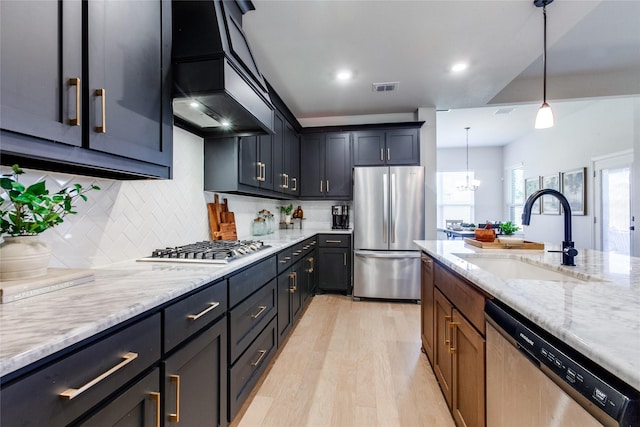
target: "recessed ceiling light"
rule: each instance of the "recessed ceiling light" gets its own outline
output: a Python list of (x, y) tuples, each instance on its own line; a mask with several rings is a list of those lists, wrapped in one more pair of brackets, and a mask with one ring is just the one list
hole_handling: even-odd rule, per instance
[(221, 123), (222, 127), (227, 128), (231, 126), (231, 123), (227, 120), (222, 120)]
[(189, 105), (193, 108), (197, 108), (199, 105), (199, 103), (195, 101), (192, 101)]
[(352, 72), (348, 70), (341, 70), (336, 74), (336, 78), (339, 80), (344, 81), (350, 80), (352, 77)]
[(467, 63), (456, 63), (451, 67), (451, 71), (454, 72), (459, 72), (463, 71), (467, 69), (468, 65)]

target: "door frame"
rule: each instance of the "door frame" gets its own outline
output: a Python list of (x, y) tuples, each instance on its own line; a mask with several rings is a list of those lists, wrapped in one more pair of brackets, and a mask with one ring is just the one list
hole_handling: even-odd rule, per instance
[[(594, 189), (593, 194), (593, 223), (594, 249), (602, 251), (602, 233), (601, 229), (602, 207), (602, 184), (600, 171), (603, 169), (615, 167), (615, 166), (630, 165), (630, 176), (633, 177), (634, 161), (634, 154), (633, 149), (629, 149), (601, 156), (593, 157), (591, 161), (593, 182)], [(633, 218), (633, 183), (631, 178), (629, 194), (630, 200), (630, 214)], [(630, 237), (630, 255), (634, 257), (634, 239), (632, 234)]]

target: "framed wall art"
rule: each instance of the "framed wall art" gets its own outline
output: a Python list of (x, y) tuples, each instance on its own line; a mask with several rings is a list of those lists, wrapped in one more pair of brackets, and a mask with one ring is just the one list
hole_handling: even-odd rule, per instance
[[(525, 201), (536, 191), (540, 189), (541, 181), (541, 177), (535, 177), (531, 178), (525, 178)], [(541, 214), (541, 204), (539, 198), (532, 207), (531, 214)]]
[[(559, 200), (555, 197), (546, 195), (542, 197), (542, 213), (546, 215), (560, 215), (560, 205)], [(555, 190), (560, 191), (560, 174), (553, 175), (542, 176), (542, 188), (554, 189)]]
[(578, 169), (562, 173), (562, 192), (567, 199), (570, 206), (572, 215), (586, 215), (586, 168)]

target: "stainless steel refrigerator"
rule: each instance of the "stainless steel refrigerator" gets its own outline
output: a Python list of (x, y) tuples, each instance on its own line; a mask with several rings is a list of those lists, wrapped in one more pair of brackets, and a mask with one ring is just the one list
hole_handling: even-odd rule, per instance
[(420, 166), (392, 166), (390, 167), (354, 167), (354, 197), (353, 201), (354, 223), (354, 280), (353, 297), (420, 300), (420, 251), (412, 240), (424, 240), (424, 168)]

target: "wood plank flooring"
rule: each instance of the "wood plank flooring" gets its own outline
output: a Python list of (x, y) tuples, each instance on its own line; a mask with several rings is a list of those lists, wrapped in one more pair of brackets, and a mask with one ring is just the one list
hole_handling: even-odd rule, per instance
[(411, 427), (415, 426), (448, 427), (454, 424), (427, 359), (420, 349), (420, 305), (407, 303), (362, 301), (354, 303), (350, 296), (328, 295), (316, 295), (263, 378), (234, 421), (231, 427), (278, 426), (358, 426)]

